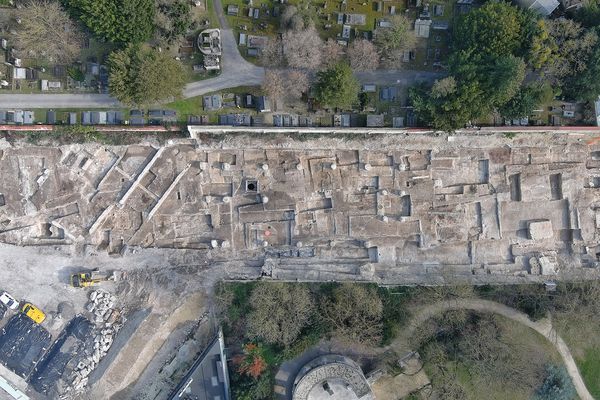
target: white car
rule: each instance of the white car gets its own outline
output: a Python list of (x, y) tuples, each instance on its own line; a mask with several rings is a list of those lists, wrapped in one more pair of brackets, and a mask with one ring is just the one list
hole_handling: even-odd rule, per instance
[(0, 302), (6, 306), (8, 308), (12, 310), (16, 310), (19, 306), (19, 302), (12, 296), (8, 293), (7, 292), (3, 292), (0, 296)]

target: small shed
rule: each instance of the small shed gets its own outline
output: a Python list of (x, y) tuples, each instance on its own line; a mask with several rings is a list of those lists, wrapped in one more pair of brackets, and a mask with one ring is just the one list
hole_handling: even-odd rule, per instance
[(56, 112), (52, 110), (48, 110), (46, 116), (46, 120), (47, 124), (56, 124)]
[(231, 4), (227, 6), (227, 15), (234, 16), (238, 16), (239, 10), (239, 9), (238, 5), (232, 4)]
[(215, 110), (222, 108), (222, 96), (218, 94), (214, 95), (212, 95), (204, 96), (203, 101), (203, 108), (208, 111)]
[(23, 116), (23, 123), (26, 124), (33, 124), (34, 122), (34, 112), (32, 111), (24, 111)]
[(415, 36), (421, 38), (429, 38), (430, 34), (430, 30), (432, 23), (433, 22), (429, 19), (422, 19), (418, 18), (415, 22)]
[(256, 103), (257, 111), (262, 112), (271, 112), (270, 101), (267, 96), (259, 96), (257, 99)]
[(392, 119), (394, 129), (395, 128), (403, 128), (405, 124), (404, 123), (404, 117), (393, 117), (393, 121)]
[(367, 115), (367, 127), (383, 127), (384, 125), (384, 115), (382, 114), (369, 114), (371, 115)]
[(91, 113), (90, 111), (85, 111), (83, 112), (82, 113), (82, 125), (90, 125), (92, 124)]
[(362, 88), (362, 91), (366, 93), (375, 93), (376, 91), (377, 86), (374, 84), (364, 84)]

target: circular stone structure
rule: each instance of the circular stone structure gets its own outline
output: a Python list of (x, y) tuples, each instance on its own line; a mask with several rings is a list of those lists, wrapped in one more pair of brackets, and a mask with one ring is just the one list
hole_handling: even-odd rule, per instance
[(299, 372), (295, 380), (292, 398), (294, 400), (373, 400), (374, 398), (369, 385), (359, 365), (350, 359), (340, 355), (324, 355), (314, 359), (305, 365)]

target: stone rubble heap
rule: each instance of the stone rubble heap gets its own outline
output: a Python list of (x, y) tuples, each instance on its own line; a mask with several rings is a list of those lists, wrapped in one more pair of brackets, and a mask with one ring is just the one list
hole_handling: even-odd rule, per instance
[(86, 306), (86, 310), (92, 315), (92, 320), (95, 324), (93, 344), (93, 348), (86, 350), (85, 354), (74, 369), (73, 374), (72, 388), (76, 392), (82, 391), (88, 383), (89, 376), (96, 367), (102, 358), (105, 357), (113, 342), (116, 335), (122, 326), (123, 320), (121, 316), (121, 311), (116, 307), (117, 299), (115, 296), (104, 290), (99, 289), (91, 292), (89, 297), (90, 301)]

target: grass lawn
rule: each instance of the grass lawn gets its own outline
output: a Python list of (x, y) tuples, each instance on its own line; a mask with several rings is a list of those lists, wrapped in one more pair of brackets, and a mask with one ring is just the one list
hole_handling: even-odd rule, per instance
[(587, 349), (584, 353), (584, 357), (575, 359), (579, 368), (585, 383), (590, 392), (595, 398), (600, 399), (600, 347)]

